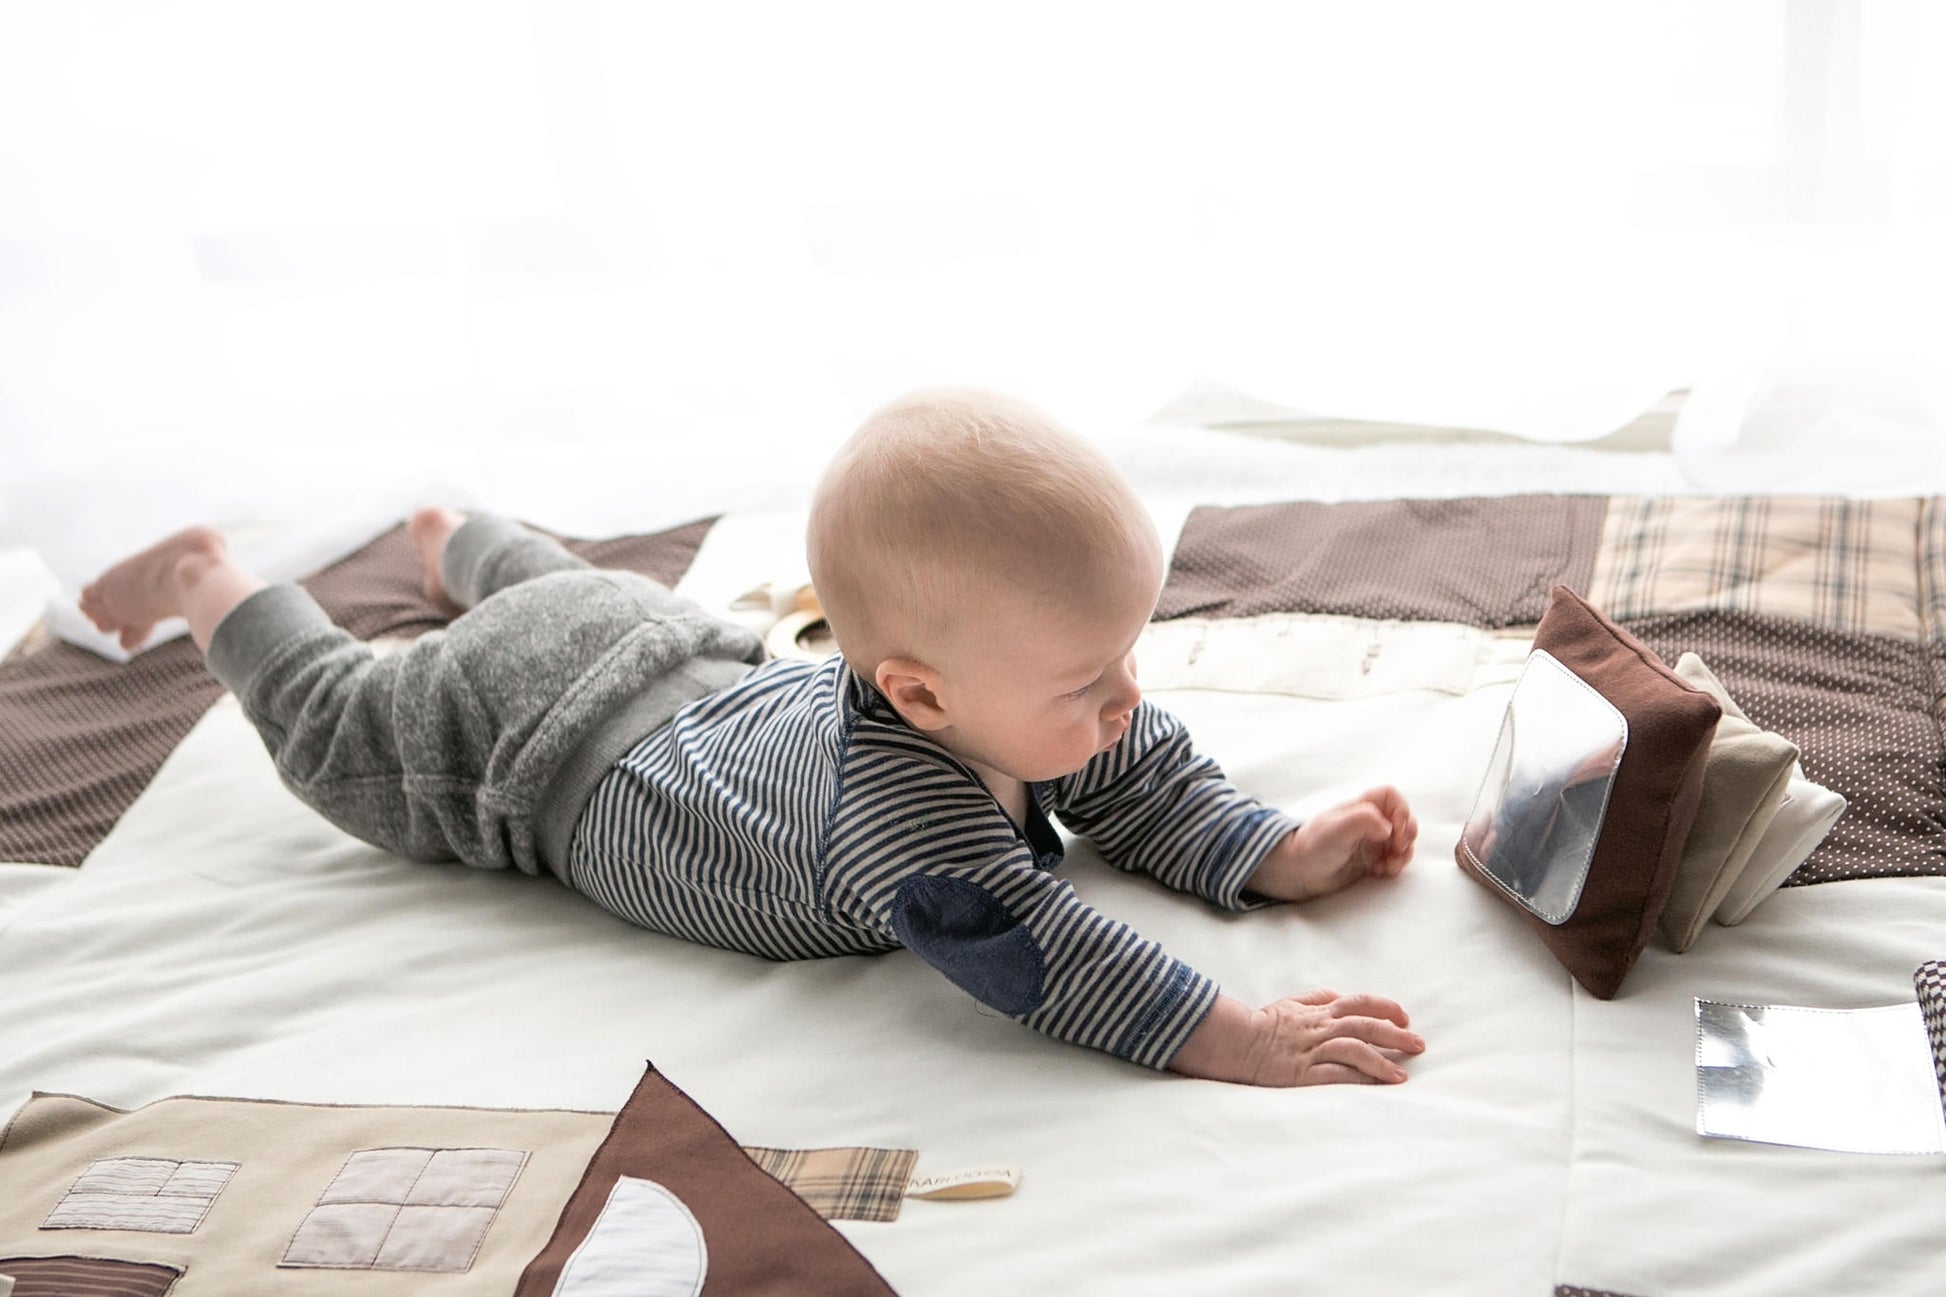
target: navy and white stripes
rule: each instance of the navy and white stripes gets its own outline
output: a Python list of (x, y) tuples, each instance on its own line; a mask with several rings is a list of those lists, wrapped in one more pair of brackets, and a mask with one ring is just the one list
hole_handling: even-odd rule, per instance
[(1109, 861), (1229, 908), (1244, 908), (1243, 882), (1294, 821), (1236, 791), (1209, 759), (1196, 756), (1180, 721), (1144, 702), (1121, 742), (1072, 776), (1031, 787), (1030, 824), (1018, 829), (970, 769), (900, 718), (881, 695), (834, 656), (821, 665), (773, 660), (726, 690), (693, 704), (625, 755), (597, 788), (577, 828), (567, 882), (631, 923), (698, 942), (781, 960), (879, 952), (907, 945), (955, 982), (1033, 1028), (1153, 1067), (1164, 1066), (1215, 1001), (1215, 983), (1079, 899), (1053, 872), (1062, 850), (1047, 814), (1094, 840)]

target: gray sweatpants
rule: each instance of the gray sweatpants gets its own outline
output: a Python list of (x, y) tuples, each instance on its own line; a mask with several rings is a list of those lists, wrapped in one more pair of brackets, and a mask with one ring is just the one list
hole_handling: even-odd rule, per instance
[(418, 860), (462, 860), (479, 867), (563, 872), (576, 819), (612, 762), (685, 705), (732, 683), (764, 658), (761, 639), (636, 573), (596, 569), (550, 540), (495, 515), (477, 514), (453, 534), (441, 560), (442, 581), (465, 614), (385, 658), (332, 623), (307, 592), (289, 583), (269, 586), (245, 599), (214, 629), (207, 657), (209, 668), (235, 694), (264, 741), (285, 784), (325, 818), (360, 839)]

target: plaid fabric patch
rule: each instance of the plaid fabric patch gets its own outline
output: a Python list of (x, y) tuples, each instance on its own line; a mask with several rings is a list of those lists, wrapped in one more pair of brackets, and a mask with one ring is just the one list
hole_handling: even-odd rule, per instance
[(747, 1147), (742, 1150), (767, 1172), (793, 1191), (823, 1219), (889, 1222), (897, 1218), (918, 1157), (916, 1150), (852, 1147), (801, 1150)]
[(1926, 1025), (1941, 1092), (1942, 1106), (1946, 1106), (1946, 960), (1924, 962), (1915, 970), (1914, 979), (1917, 996)]
[(1919, 604), (1927, 622), (1927, 636), (1934, 645), (1946, 645), (1946, 497), (1935, 496), (1919, 503)]
[(1619, 497), (1610, 499), (1588, 600), (1616, 619), (1707, 609), (1720, 609), (1804, 620), (1830, 629), (1916, 641), (1921, 638), (1919, 546), (1923, 513), (1930, 503), (1919, 499), (1851, 500), (1834, 497)]

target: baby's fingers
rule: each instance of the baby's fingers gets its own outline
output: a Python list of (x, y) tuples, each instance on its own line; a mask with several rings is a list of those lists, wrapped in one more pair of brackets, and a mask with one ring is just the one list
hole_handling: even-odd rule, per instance
[(1331, 1003), (1334, 1018), (1368, 1017), (1387, 1020), (1401, 1027), (1410, 1026), (1409, 1016), (1401, 1005), (1385, 997), (1367, 993), (1355, 993), (1347, 996), (1333, 996), (1327, 1001), (1312, 1000), (1308, 997), (1298, 997), (1309, 1003)]
[(1317, 1084), (1351, 1082), (1396, 1084), (1408, 1079), (1405, 1070), (1366, 1042), (1347, 1036), (1337, 1036), (1323, 1042), (1312, 1052), (1312, 1064), (1300, 1079), (1300, 1084)]

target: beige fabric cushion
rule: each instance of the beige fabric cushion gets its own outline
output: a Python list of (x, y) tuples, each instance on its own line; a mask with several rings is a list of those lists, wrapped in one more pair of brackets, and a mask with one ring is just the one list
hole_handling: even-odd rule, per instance
[[(1714, 921), (1727, 927), (1740, 923), (1808, 858), (1848, 807), (1845, 797), (1807, 779), (1800, 764), (1794, 764), (1782, 803), (1758, 839), (1744, 867), (1730, 885), (1714, 913)], [(1749, 719), (1727, 694), (1718, 695), (1726, 716)]]
[(1676, 882), (1658, 924), (1659, 937), (1678, 953), (1689, 948), (1745, 868), (1784, 799), (1799, 753), (1797, 746), (1782, 736), (1762, 730), (1739, 711), (1716, 677), (1695, 653), (1683, 653), (1675, 665), (1678, 676), (1714, 697), (1724, 711), (1712, 739), (1705, 769), (1703, 799), (1682, 851)]

